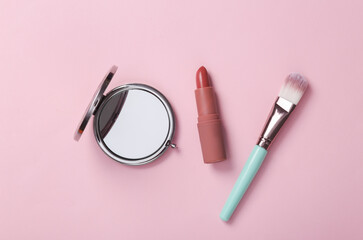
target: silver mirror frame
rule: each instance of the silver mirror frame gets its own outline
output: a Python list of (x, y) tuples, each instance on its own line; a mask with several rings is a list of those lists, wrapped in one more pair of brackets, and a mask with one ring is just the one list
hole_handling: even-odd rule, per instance
[[(143, 84), (135, 84), (126, 84), (115, 88), (108, 93), (102, 100), (101, 104), (96, 111), (93, 124), (94, 134), (97, 142), (101, 148), (108, 156), (117, 161), (124, 164), (129, 165), (141, 165), (149, 163), (155, 160), (161, 156), (167, 149), (170, 145), (173, 149), (176, 146), (171, 142), (174, 135), (175, 129), (175, 120), (174, 113), (170, 104), (163, 94), (157, 90), (147, 85)], [(102, 110), (107, 104), (110, 99), (119, 93), (124, 91), (128, 91), (131, 90), (140, 90), (145, 91), (152, 94), (160, 100), (164, 106), (167, 112), (169, 119), (169, 130), (164, 142), (154, 153), (150, 155), (143, 158), (137, 159), (130, 159), (122, 157), (112, 152), (106, 145), (103, 141), (101, 137), (101, 132), (99, 126), (100, 117)]]
[(105, 76), (101, 82), (93, 96), (92, 100), (89, 104), (80, 122), (74, 135), (74, 140), (79, 141), (90, 119), (95, 112), (99, 104), (103, 97), (103, 94), (111, 81), (116, 72), (118, 68), (118, 67), (114, 65)]

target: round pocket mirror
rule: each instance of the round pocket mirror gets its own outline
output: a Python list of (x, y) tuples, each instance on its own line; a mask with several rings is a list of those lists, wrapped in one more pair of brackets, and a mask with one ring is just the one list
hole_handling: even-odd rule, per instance
[(119, 162), (130, 165), (139, 165), (148, 163), (156, 159), (164, 153), (169, 146), (174, 147), (176, 146), (171, 142), (174, 134), (175, 124), (173, 111), (167, 99), (157, 90), (147, 85), (141, 84), (127, 84), (117, 87), (110, 91), (107, 95), (103, 96), (103, 93), (115, 73), (117, 68), (113, 67), (102, 82), (85, 114), (83, 119), (76, 132), (75, 139), (79, 139), (90, 117), (94, 114), (94, 134), (99, 145), (104, 152), (110, 157)]

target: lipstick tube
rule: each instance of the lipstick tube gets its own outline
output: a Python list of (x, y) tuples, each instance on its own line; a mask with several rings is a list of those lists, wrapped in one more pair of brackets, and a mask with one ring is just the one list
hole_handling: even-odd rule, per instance
[(204, 163), (213, 163), (222, 161), (226, 159), (225, 147), (224, 144), (222, 130), (222, 124), (218, 113), (215, 93), (208, 76), (207, 70), (202, 66), (197, 72), (196, 78), (197, 88), (195, 91), (195, 96), (197, 105), (198, 115), (198, 124), (197, 124), (201, 146), (203, 157)]

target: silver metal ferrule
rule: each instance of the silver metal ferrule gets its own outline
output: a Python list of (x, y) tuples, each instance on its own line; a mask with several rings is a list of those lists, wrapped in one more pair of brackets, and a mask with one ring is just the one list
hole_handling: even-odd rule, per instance
[(289, 116), (296, 106), (296, 105), (283, 98), (279, 97), (278, 97), (274, 105), (264, 126), (264, 128), (257, 143), (260, 146), (267, 150), (271, 144), (281, 128)]

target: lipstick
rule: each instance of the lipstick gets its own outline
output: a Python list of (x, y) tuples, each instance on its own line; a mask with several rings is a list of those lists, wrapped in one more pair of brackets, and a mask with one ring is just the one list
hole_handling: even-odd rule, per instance
[(201, 146), (203, 157), (204, 163), (213, 163), (222, 161), (226, 159), (225, 147), (224, 144), (222, 130), (222, 125), (219, 114), (217, 109), (216, 98), (215, 93), (208, 75), (207, 69), (203, 66), (198, 69), (196, 76), (196, 84), (197, 88), (195, 92), (198, 114), (198, 124), (197, 124)]

